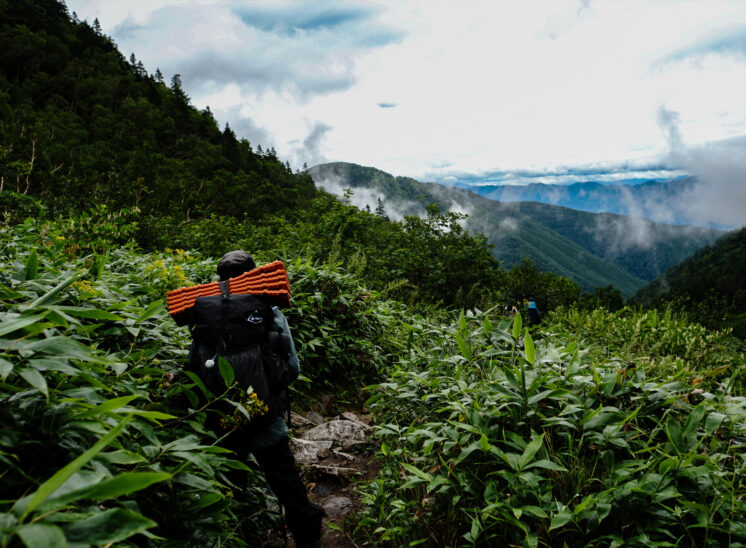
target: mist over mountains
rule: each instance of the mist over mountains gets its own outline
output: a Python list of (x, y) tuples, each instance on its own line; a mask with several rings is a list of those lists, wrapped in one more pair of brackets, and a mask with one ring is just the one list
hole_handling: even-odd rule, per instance
[[(350, 202), (359, 207), (374, 210), (381, 204), (386, 215), (394, 219), (409, 215), (423, 215), (427, 204), (436, 202), (443, 210), (467, 214), (464, 227), (474, 232), (484, 234), (494, 246), (495, 255), (508, 269), (527, 257), (536, 262), (541, 269), (571, 278), (586, 289), (614, 285), (627, 296), (722, 234), (718, 229), (688, 226), (675, 226), (633, 216), (610, 213), (593, 213), (545, 203), (496, 201), (468, 190), (431, 183), (423, 183), (407, 177), (396, 177), (374, 168), (339, 162), (317, 165), (308, 170), (317, 186), (341, 196), (345, 189), (351, 189)], [(666, 191), (659, 185), (650, 185), (651, 204), (654, 193)]]
[[(533, 201), (596, 213), (605, 212), (644, 218), (659, 222), (676, 225), (701, 224), (680, 204), (700, 185), (695, 178), (689, 177), (672, 180), (658, 181), (650, 180), (632, 184), (625, 183), (613, 184), (594, 182), (580, 182), (567, 185), (539, 183), (533, 183), (526, 185), (482, 185), (466, 183), (457, 183), (453, 186), (469, 190), (487, 198), (503, 202), (520, 202)], [(705, 223), (714, 228), (729, 228), (713, 223)]]

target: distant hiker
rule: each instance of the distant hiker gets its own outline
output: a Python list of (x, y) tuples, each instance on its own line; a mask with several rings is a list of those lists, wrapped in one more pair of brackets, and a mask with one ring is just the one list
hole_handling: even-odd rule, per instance
[(534, 299), (530, 298), (527, 301), (527, 311), (526, 309), (527, 317), (527, 325), (537, 325), (540, 321), (540, 316), (537, 305)]
[[(282, 413), (289, 411), (288, 384), (299, 376), (299, 362), (286, 318), (277, 307), (272, 307), (261, 298), (250, 294), (229, 294), (227, 280), (256, 269), (255, 261), (248, 252), (237, 250), (224, 254), (217, 267), (222, 295), (200, 297), (195, 300), (192, 333), (194, 339), (189, 358), (189, 368), (200, 377), (211, 392), (217, 396), (227, 391), (218, 360), (226, 359), (232, 367), (239, 387), (225, 396), (245, 409), (238, 414), (236, 406), (222, 399), (212, 406), (224, 415), (220, 419), (216, 413), (209, 413), (208, 426), (220, 437), (227, 435), (221, 443), (236, 453), (241, 460), (246, 460), (250, 451), (261, 468), (271, 489), (285, 509), (285, 519), (298, 547), (312, 546), (321, 534), (323, 510), (309, 501), (289, 446), (288, 429)], [(244, 418), (245, 410), (252, 416), (250, 421)]]

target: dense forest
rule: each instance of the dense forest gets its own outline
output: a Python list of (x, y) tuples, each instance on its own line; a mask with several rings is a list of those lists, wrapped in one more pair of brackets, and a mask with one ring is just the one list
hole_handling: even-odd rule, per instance
[[(704, 326), (674, 306), (646, 309), (625, 307), (620, 290), (605, 284), (590, 291), (526, 258), (504, 268), (486, 236), (463, 229), (464, 216), (427, 199), (420, 214), (391, 220), (385, 210), (367, 212), (316, 188), (308, 173), (294, 171), (271, 150), (238, 138), (208, 112), (193, 109), (176, 76), (168, 86), (158, 74), (148, 75), (134, 56), (126, 60), (97, 24), (80, 21), (56, 0), (0, 1), (0, 494), (0, 546), (31, 548), (77, 546), (256, 546), (282, 534), (282, 516), (254, 460), (239, 461), (206, 426), (217, 408), (198, 405), (205, 386), (184, 371), (191, 335), (167, 315), (165, 291), (215, 279), (216, 256), (238, 246), (252, 251), (258, 263), (284, 260), (294, 294), (287, 314), (301, 362), (301, 379), (292, 386), (295, 411), (318, 410), (323, 399), (330, 415), (365, 407), (374, 423), (370, 439), (354, 450), (374, 463), (372, 477), (356, 480), (357, 504), (352, 518), (336, 525), (347, 546), (717, 546), (746, 544), (744, 411), (746, 347), (726, 326)], [(740, 272), (740, 240), (729, 238), (703, 253), (720, 272)], [(537, 298), (543, 320), (527, 326), (519, 309), (528, 296)], [(715, 258), (720, 245), (731, 251)]]

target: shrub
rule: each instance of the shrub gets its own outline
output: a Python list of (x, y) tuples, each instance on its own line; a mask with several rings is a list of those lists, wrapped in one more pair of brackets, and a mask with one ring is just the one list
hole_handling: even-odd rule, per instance
[(740, 480), (746, 455), (743, 433), (744, 404), (717, 384), (693, 386), (682, 381), (682, 375), (655, 378), (611, 356), (595, 359), (563, 333), (544, 333), (539, 346), (521, 325), (520, 314), (511, 327), (506, 321), (494, 324), (488, 315), (476, 313), (448, 326), (414, 325), (408, 354), (399, 362), (389, 380), (378, 385), (369, 403), (379, 419), (378, 434), (381, 445), (381, 476), (364, 488), (366, 508), (360, 527), (376, 543), (395, 546), (424, 544), (431, 546), (667, 546), (680, 544), (702, 546), (743, 545), (746, 540), (746, 488)]

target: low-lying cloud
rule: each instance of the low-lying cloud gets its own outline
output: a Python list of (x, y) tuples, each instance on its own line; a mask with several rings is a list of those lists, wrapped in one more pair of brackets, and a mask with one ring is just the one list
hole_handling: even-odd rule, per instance
[(398, 201), (390, 200), (381, 192), (376, 189), (365, 187), (359, 187), (351, 188), (345, 185), (346, 181), (343, 177), (332, 175), (324, 178), (316, 178), (315, 183), (320, 187), (331, 194), (342, 197), (347, 189), (352, 190), (349, 199), (351, 204), (363, 210), (367, 209), (374, 213), (380, 202), (384, 207), (385, 213), (391, 220), (400, 221), (407, 215), (425, 215), (425, 208), (420, 203), (409, 201)]
[(653, 180), (669, 180), (688, 176), (686, 171), (657, 163), (653, 164), (633, 164), (625, 163), (608, 165), (597, 167), (555, 167), (538, 170), (518, 170), (506, 171), (498, 170), (475, 173), (450, 173), (444, 176), (431, 174), (428, 179), (452, 186), (472, 187), (499, 185), (512, 185), (519, 186), (535, 183), (565, 185), (586, 182), (594, 182), (611, 184), (630, 183)]
[(661, 107), (659, 111), (659, 123), (667, 136), (669, 144), (669, 157), (671, 162), (682, 167), (695, 176), (697, 181), (673, 206), (684, 211), (693, 223), (734, 228), (746, 225), (746, 139), (738, 138), (693, 147), (685, 146), (680, 130), (678, 113)]

